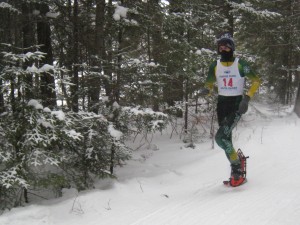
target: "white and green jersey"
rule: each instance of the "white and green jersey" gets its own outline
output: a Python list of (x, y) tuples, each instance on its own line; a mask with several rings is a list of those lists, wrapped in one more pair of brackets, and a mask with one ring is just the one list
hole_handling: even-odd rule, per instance
[(245, 78), (241, 76), (239, 71), (238, 64), (239, 59), (235, 58), (234, 62), (229, 66), (224, 66), (218, 59), (217, 63), (216, 70), (215, 74), (218, 86), (218, 94), (224, 96), (234, 96), (243, 95), (245, 80)]

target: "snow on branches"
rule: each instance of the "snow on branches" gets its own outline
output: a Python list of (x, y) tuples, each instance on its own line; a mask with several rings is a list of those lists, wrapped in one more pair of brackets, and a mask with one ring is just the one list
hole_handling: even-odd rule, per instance
[(273, 12), (266, 10), (258, 10), (252, 7), (253, 6), (249, 3), (236, 3), (231, 1), (227, 1), (231, 6), (234, 10), (241, 10), (255, 15), (260, 17), (269, 18), (281, 16), (281, 14), (274, 12)]
[(50, 189), (60, 189), (65, 186), (72, 187), (82, 190), (92, 187), (95, 179), (109, 176), (113, 176), (113, 167), (130, 158), (131, 154), (131, 149), (124, 144), (124, 140), (135, 130), (135, 133), (144, 135), (164, 128), (168, 121), (167, 115), (149, 109), (125, 107), (121, 107), (116, 104), (113, 105), (111, 114), (117, 117), (82, 111), (77, 112), (57, 110), (53, 110), (43, 106), (37, 99), (31, 99), (18, 105), (19, 113), (8, 112), (0, 115), (0, 180), (1, 198), (7, 198), (2, 193), (11, 193), (11, 190), (33, 189), (39, 187)]

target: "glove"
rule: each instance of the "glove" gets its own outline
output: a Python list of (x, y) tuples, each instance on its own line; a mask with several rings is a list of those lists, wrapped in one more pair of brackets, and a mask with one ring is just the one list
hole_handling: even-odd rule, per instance
[(198, 96), (207, 96), (210, 92), (210, 90), (206, 88), (201, 88), (199, 91)]
[(245, 95), (241, 101), (239, 105), (238, 113), (240, 114), (244, 114), (246, 113), (248, 109), (248, 105), (250, 100), (250, 97), (247, 95)]

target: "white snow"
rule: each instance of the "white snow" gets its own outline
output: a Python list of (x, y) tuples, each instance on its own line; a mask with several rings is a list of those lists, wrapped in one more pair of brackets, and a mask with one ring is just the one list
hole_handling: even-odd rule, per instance
[(151, 67), (156, 67), (157, 66), (154, 62), (150, 62), (148, 65)]
[(65, 130), (63, 131), (67, 134), (66, 135), (76, 140), (80, 140), (83, 136), (82, 137), (81, 133), (76, 132), (73, 128), (72, 130)]
[(206, 54), (214, 54), (214, 52), (209, 49), (201, 48), (199, 51), (199, 49), (194, 53), (198, 55), (202, 55), (203, 53)]
[(48, 64), (44, 64), (40, 69), (39, 71), (42, 72), (47, 72), (53, 70), (54, 70), (54, 66)]
[(53, 128), (53, 126), (51, 125), (52, 124), (42, 119), (38, 119), (37, 121), (40, 125), (41, 124), (46, 128)]
[(121, 6), (117, 5), (115, 9), (115, 11), (113, 15), (114, 20), (118, 21), (122, 18), (126, 18), (127, 16), (128, 8)]
[(56, 116), (58, 119), (62, 121), (65, 120), (65, 113), (63, 111), (59, 110), (57, 111), (52, 111), (51, 114)]
[(47, 12), (46, 15), (46, 17), (51, 18), (57, 18), (60, 14), (56, 12)]
[(37, 100), (33, 99), (32, 99), (28, 102), (28, 106), (32, 106), (36, 109), (38, 110), (39, 109), (43, 109), (43, 107)]
[(115, 101), (114, 100), (112, 107), (115, 109), (119, 109), (120, 107), (120, 105)]
[(124, 134), (120, 131), (115, 129), (113, 125), (111, 123), (108, 127), (108, 131), (112, 137), (116, 140), (120, 140), (123, 135)]
[(248, 1), (245, 5), (245, 3), (237, 3), (230, 1), (229, 4), (235, 9), (236, 9), (252, 13), (252, 14), (263, 17), (281, 17), (282, 15), (278, 13), (274, 12), (271, 12), (267, 10), (258, 10), (252, 7), (252, 6)]
[[(27, 67), (26, 71), (33, 73), (39, 73), (48, 72), (52, 70), (53, 71), (55, 71), (55, 67), (51, 65), (47, 64), (45, 64), (40, 68), (38, 69), (35, 65), (29, 66)], [(34, 54), (35, 53), (27, 53), (27, 58)]]
[(6, 9), (4, 8), (11, 10), (9, 11), (15, 12), (20, 14), (21, 12), (15, 8), (11, 5), (7, 3), (3, 2), (0, 3), (0, 8)]
[(299, 175), (300, 167), (300, 119), (291, 113), (283, 113), (275, 110), (271, 110), (263, 105), (255, 104), (245, 116), (234, 131), (233, 139), (236, 146), (241, 147), (245, 155), (251, 156), (248, 160), (248, 183), (237, 188), (225, 187), (221, 182), (229, 176), (230, 168), (224, 153), (219, 147), (211, 148), (211, 142), (196, 143), (195, 149), (185, 148), (183, 141), (174, 135), (170, 140), (170, 133), (156, 134), (152, 142), (157, 146), (156, 150), (144, 147), (134, 151), (133, 158), (124, 166), (116, 171), (118, 180), (105, 179), (96, 184), (94, 190), (79, 192), (73, 189), (63, 189), (64, 196), (60, 198), (38, 202), (6, 212), (0, 216), (0, 225), (7, 225), (105, 225), (300, 225), (300, 179)]
[(28, 66), (26, 70), (27, 71), (33, 73), (38, 73), (39, 70), (38, 69), (35, 65), (30, 66), (32, 67)]
[(47, 107), (46, 106), (43, 110), (44, 112), (51, 113), (51, 109)]

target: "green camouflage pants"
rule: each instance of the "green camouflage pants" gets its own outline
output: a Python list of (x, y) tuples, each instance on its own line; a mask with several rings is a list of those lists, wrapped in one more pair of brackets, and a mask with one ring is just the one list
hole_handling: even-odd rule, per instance
[(215, 137), (216, 143), (224, 150), (227, 157), (231, 164), (240, 164), (239, 159), (235, 149), (234, 149), (232, 141), (232, 131), (237, 124), (241, 117), (241, 115), (237, 112), (239, 104), (242, 98), (242, 96), (234, 96), (230, 97), (224, 96), (219, 96), (218, 98), (217, 111), (219, 127)]

